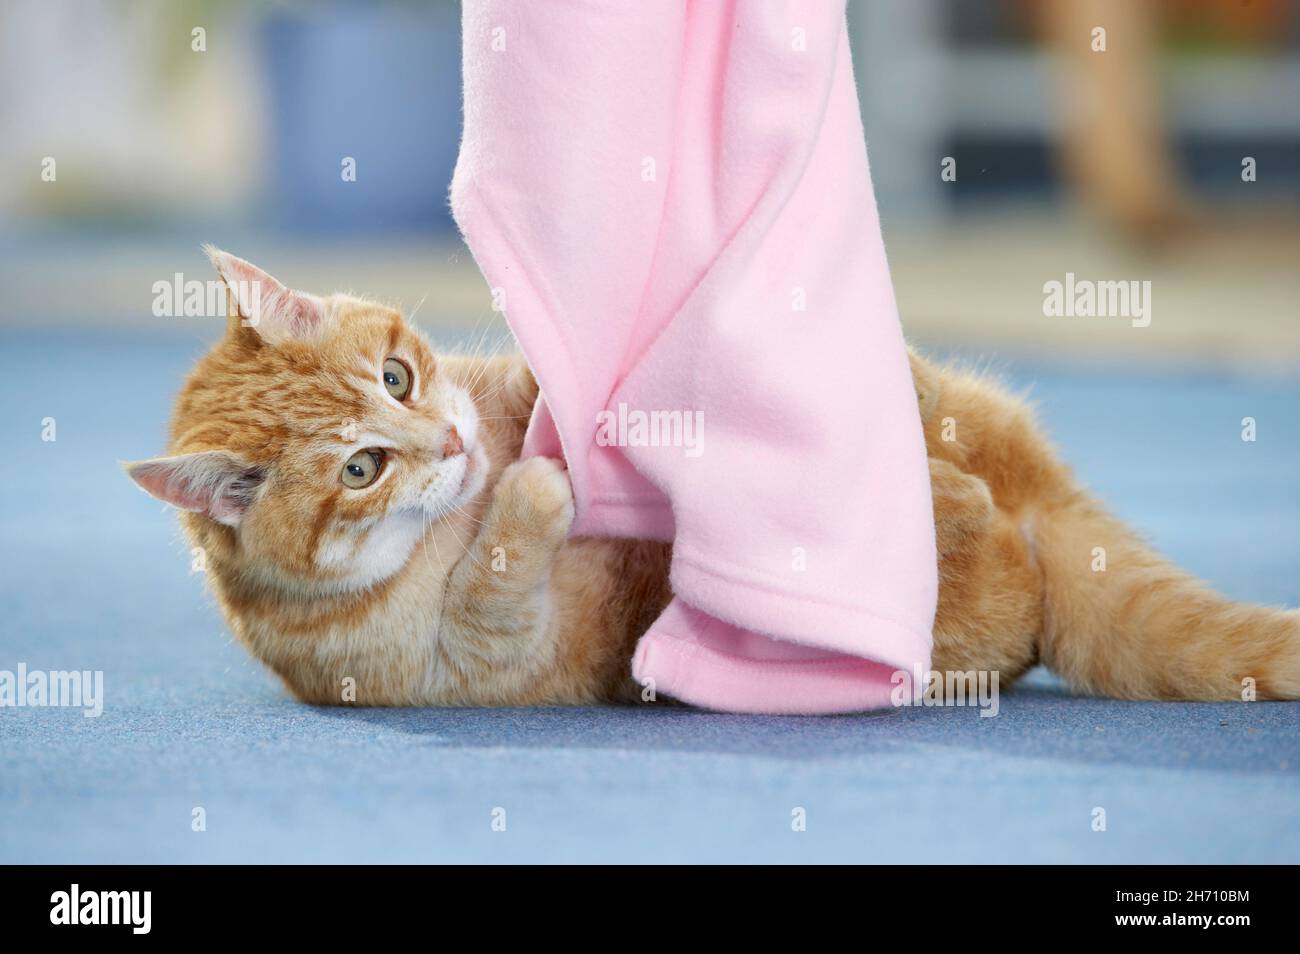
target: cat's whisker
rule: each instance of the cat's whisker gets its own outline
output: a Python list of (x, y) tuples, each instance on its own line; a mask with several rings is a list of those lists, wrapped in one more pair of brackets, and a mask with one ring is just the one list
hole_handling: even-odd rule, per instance
[[(481, 315), (475, 320), (465, 337), (448, 344), (440, 349), (443, 357), (459, 358), (468, 356), (472, 350), (469, 346), (470, 341), (481, 337), (482, 333), (481, 327), (483, 319)], [(453, 379), (457, 385), (464, 386), (466, 382), (457, 375), (453, 374)], [(473, 347), (477, 347), (477, 343)]]
[[(458, 347), (459, 353), (468, 358), (478, 355), (481, 351), (490, 326), (483, 324), (484, 316), (480, 316), (475, 322), (474, 328), (470, 331), (473, 342), (472, 346), (466, 349), (463, 344)], [(462, 385), (472, 392), (472, 381)]]
[(459, 505), (452, 504), (452, 509), (457, 513), (481, 527), (485, 525), (483, 521), (476, 517), (475, 517)]
[(424, 535), (424, 551), (427, 564), (429, 540), (433, 538), (434, 550), (443, 577), (447, 577), (447, 572), (446, 567), (441, 558), (436, 541), (436, 530), (433, 521), (429, 515), (422, 511), (422, 521), (426, 522), (428, 529)]
[(458, 512), (476, 523), (481, 525), (482, 521), (473, 515), (460, 504), (452, 503), (451, 506), (452, 510)]
[(505, 389), (506, 382), (502, 381), (494, 385), (488, 390), (475, 396), (476, 403), (486, 406), (500, 393)]
[[(501, 376), (494, 380), (486, 383), (486, 386), (481, 390), (477, 396), (481, 398), (489, 395), (503, 386), (506, 382), (505, 376)], [(478, 373), (478, 381), (483, 384), (483, 375), (487, 372), (491, 358), (485, 357)]]
[(482, 350), (482, 340), (476, 348), (473, 356), (480, 360), (480, 366), (470, 383), (465, 387), (473, 394), (475, 389), (482, 380), (489, 368), (491, 360), (498, 354), (509, 338), (503, 335), (497, 339), (496, 343), (490, 352), (484, 354)]
[[(494, 384), (490, 387), (481, 391), (477, 390), (484, 382), (492, 360), (496, 355), (494, 350), (493, 354), (479, 356), (480, 366), (473, 378), (464, 388), (478, 401), (483, 401), (487, 399), (498, 385)], [(500, 351), (500, 345), (496, 350)]]
[(477, 560), (469, 548), (455, 531), (450, 522), (445, 519), (449, 515), (445, 513), (439, 515), (439, 519), (457, 541), (462, 548), (464, 557), (468, 557), (480, 570), (487, 572), (486, 568)]
[(482, 348), (487, 336), (489, 329), (489, 323), (485, 323), (485, 316), (482, 315), (476, 320), (474, 330), (472, 334), (472, 344), (464, 352), (468, 357), (478, 353)]
[(425, 294), (407, 316), (408, 321), (413, 322), (418, 312), (429, 296), (427, 292)]
[(479, 402), (486, 404), (507, 388), (511, 384), (509, 375), (502, 375), (492, 386), (475, 397)]

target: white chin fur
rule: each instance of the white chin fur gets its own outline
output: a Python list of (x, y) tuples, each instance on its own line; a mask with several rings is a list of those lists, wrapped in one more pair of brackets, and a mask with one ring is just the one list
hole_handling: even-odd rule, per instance
[(389, 577), (402, 568), (424, 532), (426, 525), (424, 516), (418, 512), (409, 511), (389, 515), (374, 527), (358, 551), (350, 538), (324, 542), (317, 556), (317, 564), (325, 568), (343, 566), (349, 567), (346, 578), (339, 582), (346, 586), (362, 587), (371, 585)]

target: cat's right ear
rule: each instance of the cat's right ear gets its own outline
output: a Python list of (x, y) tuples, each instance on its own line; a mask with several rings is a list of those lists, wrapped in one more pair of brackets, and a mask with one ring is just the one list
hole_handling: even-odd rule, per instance
[(210, 245), (205, 245), (203, 249), (228, 289), (242, 326), (253, 329), (259, 338), (272, 345), (291, 340), (311, 339), (320, 335), (326, 323), (326, 303), (318, 296), (292, 290), (253, 264)]
[(123, 464), (124, 468), (137, 485), (156, 498), (184, 510), (202, 513), (225, 525), (236, 527), (256, 497), (264, 476), (256, 467), (226, 451), (206, 451), (145, 460)]

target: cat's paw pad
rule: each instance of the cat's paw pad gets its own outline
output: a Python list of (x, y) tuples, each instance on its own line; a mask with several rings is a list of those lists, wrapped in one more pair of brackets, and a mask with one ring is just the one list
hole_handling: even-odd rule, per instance
[(567, 471), (559, 461), (543, 457), (532, 457), (509, 465), (504, 472), (495, 492), (498, 502), (527, 522), (541, 527), (547, 535), (554, 534), (562, 538), (567, 534), (574, 517), (573, 495)]

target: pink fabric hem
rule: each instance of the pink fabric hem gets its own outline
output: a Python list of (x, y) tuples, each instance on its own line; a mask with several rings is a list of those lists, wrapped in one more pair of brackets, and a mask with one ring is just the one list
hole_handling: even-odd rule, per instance
[(689, 605), (736, 626), (788, 642), (861, 657), (865, 655), (863, 647), (870, 647), (870, 655), (894, 668), (909, 670), (917, 660), (928, 660), (932, 643), (931, 633), (913, 628), (865, 606), (851, 606), (828, 602), (814, 594), (801, 593), (719, 576), (714, 570), (688, 557), (680, 540), (675, 546), (670, 580), (674, 593)]
[(667, 633), (660, 627), (639, 642), (633, 661), (633, 676), (640, 683), (651, 679), (656, 690), (688, 704), (729, 712), (780, 715), (828, 715), (874, 710), (892, 706), (893, 668), (874, 661), (847, 656), (828, 659), (784, 662), (757, 662), (717, 652), (689, 639)]

